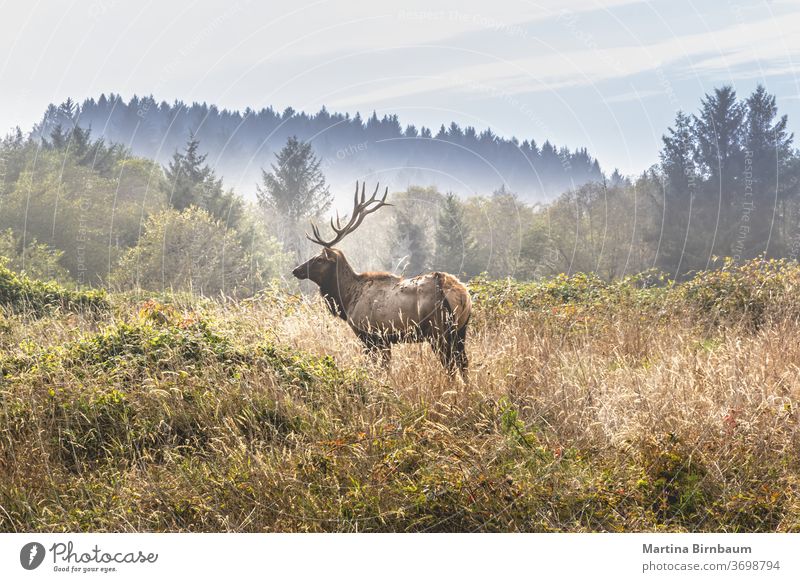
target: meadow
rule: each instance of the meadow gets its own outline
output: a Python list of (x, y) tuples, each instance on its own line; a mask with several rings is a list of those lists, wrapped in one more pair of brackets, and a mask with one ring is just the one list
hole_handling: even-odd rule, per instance
[(427, 345), (396, 347), (390, 371), (371, 363), (345, 323), (330, 316), (320, 300), (273, 288), (245, 301), (184, 295), (72, 291), (0, 270), (0, 531), (280, 531), (395, 532), (800, 531), (800, 295), (800, 265), (786, 261), (753, 261), (737, 265), (730, 262), (678, 284), (652, 272), (608, 283), (589, 275), (560, 276), (537, 283), (479, 279), (469, 283), (475, 306), (467, 342), (471, 365), (469, 383), (449, 379)]

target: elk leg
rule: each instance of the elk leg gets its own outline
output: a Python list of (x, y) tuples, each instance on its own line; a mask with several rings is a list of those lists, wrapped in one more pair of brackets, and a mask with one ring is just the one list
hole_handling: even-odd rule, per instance
[(465, 325), (457, 331), (457, 335), (455, 347), (455, 359), (463, 379), (466, 382), (468, 378), (468, 357), (466, 351), (466, 342), (467, 326)]
[(439, 357), (442, 364), (445, 368), (451, 378), (454, 376), (457, 362), (456, 361), (456, 356), (454, 352), (454, 342), (447, 337), (448, 333), (443, 336), (437, 336), (431, 339), (431, 345), (434, 351)]
[(468, 357), (466, 351), (466, 337), (467, 327), (463, 326), (460, 330), (450, 330), (442, 335), (431, 338), (431, 345), (434, 351), (439, 357), (441, 361), (451, 378), (455, 376), (456, 369), (458, 369), (464, 381), (468, 382)]

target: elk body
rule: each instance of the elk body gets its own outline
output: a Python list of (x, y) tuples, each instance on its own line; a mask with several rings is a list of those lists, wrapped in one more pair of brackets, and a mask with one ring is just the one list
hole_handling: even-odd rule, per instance
[(313, 236), (306, 235), (313, 242), (324, 247), (320, 253), (294, 269), (291, 273), (300, 280), (309, 279), (318, 285), (322, 296), (332, 314), (346, 321), (362, 342), (368, 352), (380, 356), (386, 365), (390, 361), (392, 343), (428, 341), (451, 375), (458, 369), (465, 378), (468, 364), (465, 343), (471, 308), (471, 302), (467, 289), (455, 276), (439, 271), (411, 278), (405, 278), (384, 272), (357, 272), (351, 267), (344, 254), (333, 246), (358, 227), (366, 216), (387, 205), (388, 187), (382, 198), (377, 199), (378, 187), (370, 198), (366, 199), (364, 185), (359, 193), (357, 182), (353, 211), (347, 224), (343, 227), (337, 215), (336, 223), (330, 219), (336, 237), (329, 241), (323, 240), (317, 227), (312, 223)]

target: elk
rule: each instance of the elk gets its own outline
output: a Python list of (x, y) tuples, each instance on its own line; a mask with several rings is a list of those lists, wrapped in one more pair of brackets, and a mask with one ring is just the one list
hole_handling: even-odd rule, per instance
[(366, 216), (385, 206), (392, 206), (386, 202), (388, 186), (382, 198), (378, 198), (379, 184), (368, 200), (363, 183), (360, 194), (357, 181), (353, 210), (347, 223), (343, 226), (337, 212), (335, 224), (332, 217), (330, 224), (335, 234), (332, 240), (323, 239), (317, 226), (311, 222), (313, 235), (305, 234), (310, 241), (323, 247), (320, 253), (294, 269), (291, 273), (300, 280), (309, 279), (319, 286), (321, 296), (332, 314), (346, 321), (364, 345), (365, 351), (374, 356), (379, 356), (385, 367), (390, 363), (392, 343), (428, 341), (452, 378), (457, 367), (466, 381), (468, 363), (465, 344), (468, 323), (471, 311), (471, 300), (466, 287), (453, 275), (442, 272), (434, 272), (410, 278), (405, 278), (386, 272), (356, 272), (350, 265), (342, 251), (333, 247), (360, 226)]

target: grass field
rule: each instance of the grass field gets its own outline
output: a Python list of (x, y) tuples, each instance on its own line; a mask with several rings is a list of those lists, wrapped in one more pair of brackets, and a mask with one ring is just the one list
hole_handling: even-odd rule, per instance
[(470, 285), (475, 305), (468, 342), (471, 382), (450, 381), (427, 346), (407, 345), (396, 348), (390, 372), (368, 361), (345, 323), (328, 315), (321, 302), (275, 290), (245, 302), (194, 297), (87, 294), (33, 282), (0, 268), (0, 531), (800, 531), (800, 294), (800, 266), (782, 262), (753, 262), (699, 274), (689, 282), (673, 285), (650, 274), (610, 284), (582, 275), (529, 284), (477, 280)]

